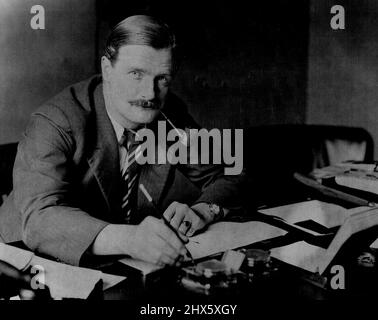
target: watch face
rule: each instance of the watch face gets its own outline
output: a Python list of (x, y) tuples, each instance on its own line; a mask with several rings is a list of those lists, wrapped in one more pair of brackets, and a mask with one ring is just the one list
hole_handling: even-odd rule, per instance
[(220, 212), (220, 207), (218, 205), (214, 204), (210, 204), (210, 208), (211, 212), (212, 212), (216, 215), (218, 215)]

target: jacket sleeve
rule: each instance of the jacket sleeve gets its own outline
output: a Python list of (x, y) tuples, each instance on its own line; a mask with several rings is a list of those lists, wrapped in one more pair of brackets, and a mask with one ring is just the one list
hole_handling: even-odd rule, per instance
[(54, 257), (60, 260), (78, 266), (81, 257), (107, 223), (93, 217), (73, 205), (72, 199), (73, 186), (72, 155), (74, 151), (75, 142), (70, 131), (69, 124), (63, 113), (57, 107), (54, 111), (54, 121), (46, 115), (39, 113), (33, 115), (20, 144), (16, 158), (13, 175), (14, 181), (15, 205), (17, 209), (21, 214), (22, 222), (22, 234), (23, 240), (27, 246), (34, 250)]
[(194, 203), (206, 202), (207, 203), (214, 203), (231, 210), (241, 210), (243, 202), (242, 195), (244, 193), (243, 188), (245, 188), (245, 172), (243, 171), (237, 175), (224, 175), (224, 167), (220, 165), (192, 165), (188, 164), (181, 167), (181, 171), (198, 187), (199, 187), (201, 192), (199, 198)]

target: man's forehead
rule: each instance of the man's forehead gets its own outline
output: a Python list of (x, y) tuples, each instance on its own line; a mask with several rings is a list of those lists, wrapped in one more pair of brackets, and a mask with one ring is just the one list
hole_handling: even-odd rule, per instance
[(132, 67), (166, 69), (170, 69), (172, 66), (172, 54), (170, 48), (160, 49), (155, 49), (149, 46), (145, 45), (125, 45), (120, 48), (118, 52), (117, 62), (118, 64)]

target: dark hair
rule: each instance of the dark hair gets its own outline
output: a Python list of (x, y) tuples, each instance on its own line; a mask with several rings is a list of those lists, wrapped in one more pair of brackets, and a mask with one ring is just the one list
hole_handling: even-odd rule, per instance
[(161, 49), (172, 48), (172, 54), (176, 46), (175, 36), (170, 29), (165, 23), (154, 17), (145, 15), (135, 15), (125, 19), (116, 25), (111, 32), (107, 40), (104, 55), (114, 64), (117, 59), (119, 50), (122, 46), (129, 45), (146, 45), (156, 49)]

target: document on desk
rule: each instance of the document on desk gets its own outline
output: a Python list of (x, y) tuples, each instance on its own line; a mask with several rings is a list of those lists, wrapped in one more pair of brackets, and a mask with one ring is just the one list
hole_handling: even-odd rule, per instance
[(51, 296), (55, 299), (68, 298), (87, 299), (97, 283), (101, 280), (103, 281), (103, 290), (104, 290), (116, 284), (125, 279), (125, 277), (105, 274), (98, 270), (73, 266), (34, 256), (30, 264), (38, 269), (42, 267), (44, 271), (43, 274), (45, 283), (49, 287)]
[(92, 291), (101, 278), (102, 273), (101, 271), (84, 268), (80, 268), (73, 266), (34, 256), (30, 264), (38, 270), (42, 270), (44, 271), (38, 274), (36, 280), (38, 280), (43, 277), (43, 282), (49, 287), (51, 296), (55, 299), (66, 298), (71, 298), (86, 299)]
[(21, 271), (25, 270), (29, 265), (34, 255), (32, 252), (14, 247), (8, 245), (4, 243), (0, 243), (0, 260), (4, 261), (10, 264), (16, 268)]
[(192, 241), (187, 245), (188, 250), (190, 251), (194, 259), (202, 258), (210, 255), (245, 246), (258, 242), (286, 234), (286, 231), (263, 222), (255, 221), (248, 222), (241, 223), (233, 222), (219, 222), (212, 225), (206, 231), (191, 238)]
[(271, 249), (271, 256), (280, 260), (311, 272), (315, 272), (320, 271), (319, 266), (321, 262), (322, 258), (327, 250), (310, 244), (304, 241), (300, 241), (285, 246)]
[(104, 290), (116, 284), (125, 279), (125, 277), (105, 274), (100, 271), (91, 269), (73, 266), (42, 258), (37, 256), (32, 252), (14, 247), (6, 244), (0, 243), (0, 260), (7, 262), (22, 271), (32, 266), (34, 267), (35, 279), (48, 287), (52, 298), (57, 299), (67, 298), (86, 299), (100, 280), (103, 280), (103, 288)]
[[(192, 255), (194, 259), (198, 259), (222, 252), (241, 247), (257, 242), (286, 234), (287, 232), (281, 229), (259, 221), (252, 221), (243, 223), (231, 222), (219, 222), (212, 225), (204, 232), (189, 239), (192, 239), (186, 246)], [(120, 262), (139, 270), (142, 274), (146, 275), (162, 268), (157, 265), (130, 258), (125, 258), (120, 260)]]

